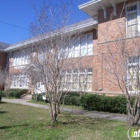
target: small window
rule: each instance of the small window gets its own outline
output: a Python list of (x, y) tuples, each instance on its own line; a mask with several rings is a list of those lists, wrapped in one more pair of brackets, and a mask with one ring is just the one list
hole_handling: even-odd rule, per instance
[(137, 91), (140, 91), (140, 85), (139, 87), (140, 83), (140, 57), (138, 56), (134, 57), (132, 57), (128, 58), (127, 71), (127, 85), (128, 89), (131, 93), (135, 92), (134, 93)]
[(137, 9), (137, 5), (132, 5), (134, 6), (130, 6), (127, 8), (127, 12), (130, 12), (138, 10)]
[(138, 35), (138, 17), (137, 19), (138, 13), (137, 8), (137, 4), (127, 7), (126, 13), (127, 21), (127, 37), (134, 37)]

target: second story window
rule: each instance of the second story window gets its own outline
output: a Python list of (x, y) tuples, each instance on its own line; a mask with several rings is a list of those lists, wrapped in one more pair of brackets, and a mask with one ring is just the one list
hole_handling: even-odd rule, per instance
[(69, 56), (68, 54), (69, 59), (71, 57), (88, 56), (93, 54), (93, 34), (91, 33), (87, 34), (81, 36), (74, 41), (74, 44), (72, 41), (71, 47), (67, 50), (69, 50)]
[(138, 35), (139, 35), (140, 32), (138, 27), (139, 23), (140, 18), (139, 20), (140, 4), (138, 3), (134, 4), (129, 6), (127, 6), (126, 11), (127, 25), (127, 37), (134, 37)]
[(13, 55), (13, 66), (16, 66), (29, 64), (30, 59), (29, 58), (30, 52), (27, 48), (27, 50), (23, 50), (14, 52)]

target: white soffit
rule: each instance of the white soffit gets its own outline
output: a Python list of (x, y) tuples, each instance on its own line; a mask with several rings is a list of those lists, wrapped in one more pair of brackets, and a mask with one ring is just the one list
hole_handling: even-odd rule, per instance
[(113, 5), (112, 4), (112, 3), (116, 4), (127, 1), (125, 0), (91, 0), (88, 2), (80, 5), (77, 7), (92, 17), (96, 16), (98, 14), (98, 10), (103, 9), (104, 6), (105, 8)]

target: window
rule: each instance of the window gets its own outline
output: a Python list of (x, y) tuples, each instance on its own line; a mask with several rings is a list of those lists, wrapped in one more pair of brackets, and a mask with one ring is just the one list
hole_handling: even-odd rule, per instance
[(136, 36), (140, 34), (139, 26), (140, 22), (139, 24), (140, 18), (139, 20), (140, 16), (140, 9), (139, 11), (140, 7), (140, 3), (137, 3), (129, 6), (127, 6), (126, 10), (127, 24), (127, 37), (132, 37)]
[(25, 50), (17, 51), (13, 53), (13, 66), (17, 66), (29, 64), (30, 60), (29, 61), (30, 50), (28, 49)]
[(76, 57), (83, 56), (92, 55), (93, 53), (93, 37), (92, 33), (84, 35), (83, 35), (74, 41), (73, 40), (69, 49), (68, 47), (69, 53), (68, 57), (70, 58), (71, 57)]
[(127, 80), (128, 90), (132, 92), (135, 92), (140, 90), (140, 56), (136, 57), (130, 57), (128, 60), (127, 75)]
[(22, 74), (17, 74), (13, 75), (12, 79), (12, 83), (11, 87), (14, 88), (28, 88), (28, 79), (26, 75)]
[(47, 49), (46, 46), (41, 46), (38, 50), (38, 60), (41, 62), (43, 62), (44, 59), (45, 61)]
[(61, 81), (61, 89), (65, 89), (73, 91), (92, 91), (92, 69), (90, 68), (86, 69), (82, 69), (76, 70), (78, 69), (72, 70), (68, 70), (64, 72), (63, 71), (63, 75)]

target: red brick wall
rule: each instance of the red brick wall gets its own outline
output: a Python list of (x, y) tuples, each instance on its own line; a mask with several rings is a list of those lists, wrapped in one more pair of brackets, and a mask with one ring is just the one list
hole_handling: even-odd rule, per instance
[[(0, 52), (0, 68), (5, 68), (6, 66), (7, 54), (8, 53)], [(0, 86), (0, 90), (3, 90), (5, 88), (2, 86)]]
[[(109, 74), (110, 73), (105, 70), (106, 65), (105, 58), (105, 54), (106, 56), (108, 52), (107, 48), (109, 47), (113, 53), (117, 52), (117, 47), (122, 47), (122, 45), (124, 43), (125, 48), (129, 49), (131, 54), (132, 52), (132, 47), (135, 47), (134, 40), (137, 42), (137, 45), (140, 45), (140, 39), (139, 37), (136, 39), (126, 39), (126, 27), (125, 10), (122, 10), (124, 6), (126, 6), (128, 4), (138, 1), (139, 0), (128, 0), (126, 4), (126, 5), (124, 5), (124, 3), (117, 4), (116, 8), (117, 10), (117, 15), (115, 16), (111, 13), (113, 13), (113, 7), (111, 7), (111, 6), (106, 9), (107, 11), (107, 17), (105, 20), (103, 10), (99, 10), (98, 13), (98, 38), (96, 47), (97, 49), (97, 55), (96, 59), (97, 59), (96, 63), (94, 64), (97, 70), (96, 81), (97, 79), (97, 87), (103, 89), (102, 93), (121, 93), (121, 92), (120, 88), (119, 88), (116, 80), (113, 75)], [(115, 40), (119, 40), (120, 39), (124, 39), (123, 42), (123, 43), (122, 42), (117, 44)], [(94, 88), (93, 88), (93, 90), (98, 90)], [(118, 64), (118, 68), (119, 70), (119, 66)], [(119, 62), (119, 57), (118, 60)]]
[(1, 52), (0, 53), (0, 67), (1, 67), (5, 68), (6, 64), (7, 57), (7, 53)]

